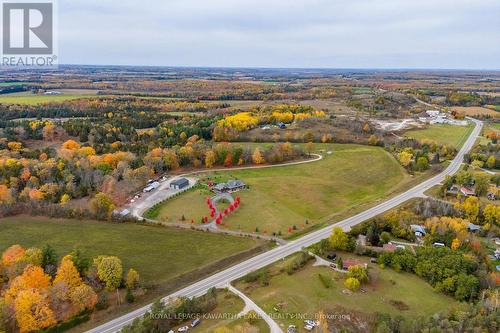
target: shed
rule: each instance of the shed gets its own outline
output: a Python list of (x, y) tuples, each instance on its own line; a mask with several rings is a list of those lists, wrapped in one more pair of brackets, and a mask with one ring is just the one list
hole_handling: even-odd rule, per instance
[(170, 184), (170, 188), (175, 189), (181, 189), (185, 188), (189, 186), (189, 180), (185, 178), (180, 178), (176, 180), (171, 182)]

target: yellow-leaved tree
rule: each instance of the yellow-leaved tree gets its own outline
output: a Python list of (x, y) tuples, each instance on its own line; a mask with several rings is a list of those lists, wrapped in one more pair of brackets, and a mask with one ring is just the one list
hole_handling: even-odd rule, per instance
[(205, 159), (205, 164), (206, 168), (211, 168), (214, 166), (216, 159), (215, 153), (211, 150), (210, 150), (206, 152)]
[(257, 147), (254, 151), (252, 157), (253, 162), (256, 164), (263, 164), (265, 161), (264, 157), (263, 157), (261, 152), (259, 148)]
[(21, 333), (35, 331), (54, 325), (56, 322), (54, 314), (49, 305), (49, 302), (46, 296), (42, 294), (39, 290), (33, 289), (28, 289), (20, 292), (16, 298), (14, 307), (16, 320)]
[(125, 283), (128, 289), (135, 289), (138, 287), (139, 283), (139, 273), (134, 269), (132, 268), (131, 267), (127, 273)]
[(121, 283), (123, 270), (121, 260), (114, 256), (100, 256), (94, 259), (94, 264), (96, 268), (99, 279), (104, 282), (107, 290), (109, 291), (113, 291), (119, 287)]
[(64, 256), (58, 269), (55, 277), (53, 282), (54, 284), (63, 283), (69, 288), (69, 292), (71, 292), (77, 287), (83, 284), (82, 278), (81, 278), (77, 269), (74, 264), (70, 255)]

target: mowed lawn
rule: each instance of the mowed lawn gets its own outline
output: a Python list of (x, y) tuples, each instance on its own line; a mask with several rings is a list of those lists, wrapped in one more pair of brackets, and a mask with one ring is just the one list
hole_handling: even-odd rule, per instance
[[(241, 197), (241, 204), (238, 209), (223, 219), (223, 227), (250, 232), (258, 231), (269, 234), (281, 232), (284, 237), (293, 226), (298, 230), (309, 227), (355, 207), (377, 200), (392, 192), (406, 180), (410, 178), (393, 157), (381, 148), (357, 145), (324, 144), (314, 146), (317, 151), (321, 150), (324, 156), (323, 160), (306, 164), (259, 169), (230, 170), (205, 174), (204, 178), (217, 182), (233, 179), (240, 179), (249, 185), (249, 189), (240, 191), (232, 195)], [(211, 194), (202, 190), (194, 190), (166, 202), (159, 208), (157, 217), (164, 221), (178, 221), (183, 214), (187, 223), (193, 219), (197, 224), (203, 216), (209, 215), (209, 209), (205, 202), (206, 197)], [(331, 154), (325, 153), (331, 150)]]
[[(276, 314), (279, 319), (279, 313), (298, 313), (313, 316), (322, 310), (326, 313), (338, 311), (339, 306), (349, 310), (359, 311), (367, 315), (377, 313), (387, 313), (393, 316), (400, 315), (410, 318), (415, 318), (419, 316), (429, 316), (455, 306), (459, 303), (447, 296), (434, 291), (432, 287), (423, 280), (414, 275), (407, 273), (398, 273), (390, 269), (382, 269), (372, 263), (369, 268), (370, 282), (361, 286), (365, 292), (345, 293), (344, 281), (345, 275), (334, 271), (326, 267), (313, 267), (311, 263), (301, 270), (292, 275), (279, 271), (288, 261), (283, 263), (276, 264), (270, 268), (272, 277), (268, 286), (263, 287), (254, 283), (248, 284), (240, 281), (235, 285), (267, 312)], [(300, 325), (302, 320), (285, 319), (277, 321), (286, 325)], [(330, 288), (326, 288), (320, 280), (318, 274), (322, 275), (332, 281)], [(406, 310), (401, 309), (394, 301), (402, 302), (407, 306)]]
[(436, 124), (430, 125), (425, 129), (411, 130), (404, 133), (404, 136), (407, 137), (413, 138), (417, 140), (431, 140), (436, 142), (439, 144), (445, 144), (450, 145), (458, 149), (462, 146), (470, 134), (474, 127), (470, 124), (467, 126), (458, 126), (446, 124)]
[(218, 260), (249, 249), (260, 244), (255, 240), (217, 234), (129, 223), (102, 223), (104, 222), (54, 219), (39, 217), (18, 216), (0, 219), (0, 252), (4, 250), (11, 245), (19, 244), (26, 248), (34, 246), (41, 247), (48, 243), (55, 248), (59, 256), (66, 255), (76, 244), (91, 257), (95, 257), (99, 255), (114, 255), (120, 257), (126, 269), (130, 267), (136, 268), (146, 282), (162, 283), (179, 275), (207, 265)]
[[(223, 220), (228, 228), (255, 231), (257, 227), (261, 232), (286, 234), (289, 227), (301, 229), (311, 225), (325, 220), (354, 207), (382, 198), (408, 177), (396, 160), (381, 148), (368, 146), (331, 144), (316, 146), (323, 149), (324, 160), (300, 165), (261, 169), (254, 169), (216, 173), (211, 177), (235, 178), (243, 180), (250, 188), (234, 194), (241, 197), (241, 205), (237, 210)], [(331, 151), (330, 155), (324, 152)]]
[(205, 216), (209, 216), (210, 210), (206, 202), (206, 197), (214, 195), (205, 190), (192, 189), (175, 198), (170, 199), (166, 203), (151, 210), (146, 213), (146, 217), (166, 222), (197, 223), (201, 223), (201, 218)]

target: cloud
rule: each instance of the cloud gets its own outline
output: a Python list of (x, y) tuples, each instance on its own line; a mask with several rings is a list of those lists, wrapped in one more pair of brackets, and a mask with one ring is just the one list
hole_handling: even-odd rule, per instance
[(216, 0), (207, 1), (187, 0), (123, 0), (119, 2), (108, 0), (74, 0), (59, 2), (59, 15), (60, 58), (63, 63), (193, 66), (292, 67), (372, 67), (409, 68), (500, 68), (500, 2), (493, 0), (428, 0), (412, 1), (390, 0)]

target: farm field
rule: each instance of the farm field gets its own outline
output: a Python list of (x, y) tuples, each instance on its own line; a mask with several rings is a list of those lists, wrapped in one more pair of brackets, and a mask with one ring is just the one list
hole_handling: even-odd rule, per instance
[(46, 103), (53, 102), (60, 102), (82, 98), (91, 97), (97, 96), (95, 91), (77, 90), (64, 90), (62, 94), (58, 95), (44, 95), (34, 94), (29, 92), (25, 92), (8, 94), (0, 95), (0, 103), (7, 104), (18, 104), (33, 105)]
[(482, 107), (460, 107), (457, 106), (449, 108), (453, 111), (455, 111), (464, 115), (473, 117), (474, 116), (483, 116), (500, 117), (500, 112), (488, 108)]
[(145, 282), (158, 284), (221, 259), (255, 247), (261, 243), (251, 239), (162, 227), (141, 225), (129, 223), (118, 224), (105, 223), (96, 221), (53, 219), (38, 217), (17, 216), (0, 220), (0, 252), (13, 244), (19, 244), (26, 248), (33, 246), (42, 247), (47, 243), (55, 248), (59, 256), (66, 255), (76, 245), (86, 252), (90, 258), (99, 255), (115, 255), (121, 258), (125, 269), (132, 267), (138, 270)]
[(15, 81), (11, 81), (9, 82), (0, 82), (0, 87), (18, 86), (20, 85), (27, 84), (30, 82)]
[[(367, 317), (375, 313), (385, 313), (395, 316), (399, 315), (409, 318), (416, 318), (420, 316), (429, 316), (460, 304), (451, 298), (437, 292), (423, 280), (414, 275), (406, 273), (398, 273), (390, 269), (382, 269), (373, 263), (369, 265), (370, 282), (361, 286), (365, 292), (345, 293), (343, 284), (345, 276), (326, 267), (314, 267), (311, 262), (306, 267), (291, 275), (280, 270), (288, 265), (289, 259), (269, 267), (270, 277), (269, 286), (262, 287), (258, 282), (247, 283), (240, 281), (235, 285), (269, 314), (274, 313), (279, 318), (279, 313), (298, 313), (313, 317), (321, 310), (325, 313), (345, 313), (351, 311), (360, 312)], [(293, 324), (299, 326), (303, 323), (298, 319), (277, 319), (279, 324), (287, 325)], [(319, 273), (332, 281), (330, 288), (326, 288), (318, 277)], [(359, 262), (368, 262), (367, 257), (358, 257)], [(349, 254), (342, 254), (343, 258), (356, 256)]]
[[(317, 144), (315, 150), (332, 151), (330, 155), (326, 154), (323, 160), (307, 164), (260, 169), (237, 170), (208, 173), (204, 176), (205, 180), (219, 182), (231, 179), (242, 179), (250, 188), (232, 195), (241, 197), (241, 205), (235, 212), (223, 219), (223, 227), (250, 232), (273, 233), (285, 235), (290, 228), (302, 229), (327, 220), (342, 212), (360, 205), (372, 202), (387, 195), (411, 178), (399, 165), (396, 160), (381, 148), (357, 145)], [(197, 223), (203, 215), (208, 215), (209, 210), (204, 200), (210, 192), (196, 190), (164, 203), (159, 209), (159, 216), (178, 217), (184, 214), (186, 218), (196, 215), (193, 219)]]
[(404, 133), (404, 137), (410, 137), (419, 140), (423, 140), (425, 139), (434, 141), (440, 144), (445, 144), (453, 146), (457, 149), (461, 147), (469, 135), (473, 128), (473, 126), (469, 124), (468, 126), (459, 126), (444, 124), (435, 124), (433, 125), (429, 125), (426, 129), (411, 130)]

